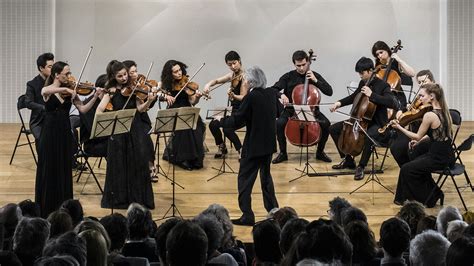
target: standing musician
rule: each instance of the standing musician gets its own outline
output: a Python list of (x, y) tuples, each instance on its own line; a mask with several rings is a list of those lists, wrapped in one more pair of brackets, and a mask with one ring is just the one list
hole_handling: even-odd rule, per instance
[[(369, 122), (367, 130), (368, 135), (373, 139), (377, 141), (384, 141), (386, 137), (378, 133), (378, 129), (388, 122), (387, 112), (387, 108), (394, 108), (393, 95), (391, 92), (389, 84), (375, 77), (367, 87), (365, 84), (367, 80), (369, 80), (374, 69), (374, 64), (372, 60), (363, 56), (355, 65), (355, 70), (359, 75), (361, 80), (357, 89), (350, 95), (336, 102), (330, 107), (330, 111), (333, 112), (342, 107), (353, 103), (357, 94), (362, 93), (368, 97), (370, 101), (377, 105), (372, 120)], [(337, 144), (343, 129), (343, 121), (331, 125), (330, 129), (330, 133), (335, 143), (341, 157), (345, 159), (338, 164), (331, 167), (334, 169), (342, 169), (346, 168), (353, 169), (355, 168), (355, 162), (352, 156), (343, 154), (340, 148)], [(355, 180), (360, 180), (364, 178), (364, 169), (369, 160), (371, 151), (372, 141), (365, 136), (364, 145), (358, 167), (356, 169), (354, 177)]]
[[(203, 167), (204, 151), (204, 137), (205, 125), (199, 116), (196, 130), (191, 129), (176, 131), (163, 155), (163, 159), (168, 160), (186, 170), (200, 169)], [(164, 64), (161, 76), (161, 80), (158, 84), (158, 86), (169, 93), (164, 97), (168, 104), (168, 108), (176, 108), (188, 106), (193, 106), (198, 103), (202, 95), (198, 89), (199, 85), (194, 82), (189, 82), (186, 70), (187, 66), (183, 63), (175, 60), (169, 60)], [(187, 83), (186, 87), (183, 86)], [(182, 89), (183, 91), (179, 93)]]
[[(46, 80), (51, 73), (51, 69), (54, 63), (54, 55), (51, 53), (44, 53), (38, 57), (36, 62), (39, 73), (38, 75), (27, 83), (27, 87), (25, 95), (25, 103), (27, 108), (31, 110), (31, 114), (29, 124), (32, 133), (35, 139), (35, 141), (37, 144), (40, 138), (41, 127), (43, 120), (45, 108), (45, 103), (43, 98), (41, 94), (41, 91), (44, 86)], [(35, 146), (38, 148), (38, 145)]]
[[(431, 144), (428, 152), (403, 165), (400, 170), (396, 193), (394, 203), (401, 206), (405, 200), (416, 200), (422, 203), (425, 203), (428, 208), (434, 207), (438, 199), (443, 206), (444, 195), (432, 178), (431, 173), (436, 170), (441, 170), (448, 166), (453, 166), (455, 159), (453, 148), (451, 144), (452, 140), (452, 121), (442, 87), (438, 84), (425, 84), (421, 86), (419, 94), (420, 100), (425, 104), (432, 104), (433, 110), (424, 114), (422, 122), (417, 132), (411, 132), (398, 124), (398, 120), (391, 120), (392, 126), (413, 140), (419, 141), (425, 138), (430, 138)], [(430, 197), (429, 197), (433, 188), (436, 192)]]
[(101, 208), (115, 208), (124, 209), (128, 208), (129, 204), (135, 202), (143, 205), (150, 209), (155, 207), (148, 162), (150, 161), (149, 154), (150, 137), (145, 131), (146, 124), (141, 119), (139, 112), (146, 112), (150, 105), (158, 96), (154, 93), (149, 93), (146, 101), (142, 102), (136, 94), (131, 94), (132, 89), (129, 83), (128, 71), (126, 67), (123, 63), (113, 59), (107, 66), (106, 70), (108, 79), (105, 89), (109, 92), (104, 95), (96, 111), (98, 114), (106, 111), (107, 104), (112, 103), (112, 107), (113, 111), (125, 109), (135, 109), (138, 111), (135, 115), (129, 133), (115, 135), (108, 140), (106, 178), (103, 197), (101, 203)]
[[(295, 86), (305, 83), (305, 79), (309, 79), (309, 82), (317, 87), (323, 93), (328, 96), (332, 96), (333, 92), (331, 85), (325, 81), (323, 77), (317, 72), (309, 70), (310, 62), (308, 54), (305, 51), (300, 50), (293, 52), (292, 60), (295, 67), (295, 70), (289, 72), (280, 77), (279, 81), (274, 84), (273, 88), (279, 91), (284, 91), (279, 95), (283, 105), (293, 103), (292, 92)], [(285, 135), (285, 128), (288, 121), (294, 112), (286, 109), (279, 115), (276, 125), (277, 129), (277, 136), (280, 152), (275, 159), (271, 162), (275, 164), (288, 160), (287, 151), (287, 143)], [(316, 159), (326, 162), (331, 162), (331, 160), (324, 151), (324, 148), (328, 138), (329, 134), (330, 121), (319, 111), (319, 107), (315, 107), (315, 117), (321, 128), (321, 137), (317, 148)]]
[[(234, 51), (229, 51), (225, 56), (225, 61), (231, 72), (223, 76), (208, 82), (205, 86), (203, 91), (204, 95), (209, 94), (212, 86), (219, 84), (223, 84), (227, 82), (232, 83), (227, 93), (230, 102), (232, 107), (232, 114), (234, 114), (239, 108), (243, 99), (248, 92), (248, 89), (242, 87), (242, 82), (243, 68), (242, 68), (240, 55)], [(213, 158), (221, 158), (223, 154), (227, 154), (227, 149), (220, 129), (222, 126), (218, 120), (212, 120), (209, 125), (210, 130), (215, 139), (215, 143), (218, 147), (218, 152)], [(239, 154), (242, 146), (241, 142), (236, 133), (237, 128), (223, 128), (224, 136), (230, 140)]]
[[(390, 150), (397, 164), (401, 167), (406, 163), (410, 161), (410, 157), (415, 157), (419, 154), (422, 154), (428, 151), (430, 143), (429, 138), (425, 138), (422, 142), (411, 141), (404, 133), (397, 132), (397, 137), (395, 138), (390, 146)], [(416, 75), (417, 83), (421, 86), (425, 84), (434, 84), (435, 82), (434, 76), (430, 70), (420, 70)], [(411, 130), (414, 132), (418, 130), (420, 123), (418, 122), (414, 122), (410, 124)], [(398, 110), (397, 115), (397, 119), (401, 116), (402, 112)], [(419, 96), (417, 96), (414, 101), (416, 101)]]

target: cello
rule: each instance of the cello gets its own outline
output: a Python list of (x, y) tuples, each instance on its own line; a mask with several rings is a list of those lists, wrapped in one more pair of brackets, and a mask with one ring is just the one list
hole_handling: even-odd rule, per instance
[[(361, 92), (359, 92), (354, 99), (350, 114), (350, 118), (343, 123), (343, 129), (337, 144), (342, 153), (351, 155), (355, 157), (361, 153), (363, 149), (365, 139), (364, 135), (368, 127), (368, 123), (372, 118), (376, 110), (376, 105), (368, 100), (370, 98)], [(380, 64), (372, 73), (368, 80), (366, 82), (364, 86), (369, 86), (372, 81), (382, 66)]]
[[(391, 57), (387, 63), (386, 64), (383, 62), (379, 62), (382, 64), (382, 68), (377, 73), (377, 77), (382, 80), (388, 83), (393, 91), (400, 92), (402, 91), (401, 84), (401, 78), (399, 74), (394, 70), (392, 70), (392, 65), (394, 58)], [(396, 53), (404, 47), (401, 44), (401, 40), (397, 40), (397, 45), (391, 48), (392, 52), (392, 53)]]
[[(296, 112), (288, 121), (285, 128), (285, 135), (290, 143), (296, 146), (302, 147), (306, 147), (314, 145), (320, 141), (321, 129), (318, 122), (314, 122), (302, 121), (298, 118)], [(306, 76), (305, 83), (296, 85), (293, 89), (292, 94), (293, 103), (297, 105), (310, 105), (312, 112), (320, 102), (321, 97), (318, 88), (314, 85), (309, 83), (309, 80)], [(316, 59), (311, 48), (309, 51), (308, 64), (310, 65), (312, 61)], [(307, 71), (310, 71), (309, 65)]]

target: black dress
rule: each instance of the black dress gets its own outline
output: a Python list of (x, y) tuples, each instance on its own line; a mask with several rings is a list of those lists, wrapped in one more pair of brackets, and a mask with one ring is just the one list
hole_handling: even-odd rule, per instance
[[(150, 154), (153, 149), (150, 136), (145, 133), (145, 125), (142, 120), (137, 110), (129, 133), (121, 134), (113, 136), (113, 140), (109, 138), (107, 152), (107, 163), (106, 178), (103, 197), (101, 203), (101, 208), (110, 208), (127, 209), (130, 203), (139, 203), (150, 209), (154, 209), (154, 198), (150, 176), (149, 168)], [(111, 101), (115, 110), (121, 110), (128, 99), (118, 91), (112, 97)], [(136, 100), (134, 95), (127, 104), (126, 109), (132, 109), (136, 108)]]
[[(419, 202), (424, 203), (429, 207), (433, 207), (441, 196), (441, 192), (434, 181), (431, 175), (432, 171), (445, 169), (445, 167), (453, 165), (455, 160), (454, 153), (451, 143), (451, 139), (447, 137), (447, 122), (440, 110), (436, 109), (432, 111), (440, 118), (441, 123), (440, 127), (433, 129), (428, 129), (427, 135), (429, 136), (431, 144), (428, 152), (406, 163), (401, 167), (398, 182), (395, 198), (395, 202), (402, 203), (406, 200), (415, 200)], [(428, 198), (433, 189), (436, 189), (434, 195)]]
[[(193, 129), (176, 131), (174, 137), (171, 138), (164, 152), (163, 157), (164, 160), (168, 160), (172, 163), (182, 166), (185, 164), (185, 168), (188, 166), (194, 169), (201, 169), (203, 166), (204, 152), (204, 148), (203, 144), (204, 140), (205, 125), (199, 116), (196, 130), (191, 130)], [(188, 99), (188, 95), (183, 91), (177, 98), (173, 105), (168, 108), (190, 107), (191, 105)], [(175, 96), (178, 91), (171, 91), (171, 96)]]
[(45, 110), (43, 124), (41, 128), (41, 133), (38, 145), (38, 162), (36, 175), (35, 194), (35, 200), (40, 206), (41, 212), (41, 216), (46, 218), (50, 213), (58, 209), (64, 201), (73, 198), (72, 171), (72, 163), (71, 159), (72, 145), (72, 135), (69, 117), (69, 111), (71, 107), (71, 102), (70, 98), (61, 103), (55, 95), (51, 95), (49, 99), (45, 104)]

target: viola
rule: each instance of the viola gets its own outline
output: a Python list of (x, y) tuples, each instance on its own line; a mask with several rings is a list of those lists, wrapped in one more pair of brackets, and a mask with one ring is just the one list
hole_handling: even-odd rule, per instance
[[(231, 87), (234, 88), (237, 86), (242, 79), (243, 77), (243, 72), (237, 75), (236, 75), (229, 81), (222, 83), (211, 88), (209, 90), (207, 93), (203, 93), (203, 97), (207, 100), (211, 99), (210, 93), (220, 87), (229, 82), (231, 82)], [(231, 98), (230, 100), (232, 100)]]
[[(376, 105), (368, 100), (370, 98), (361, 92), (359, 92), (354, 99), (350, 114), (350, 118), (343, 123), (343, 129), (337, 144), (340, 150), (345, 154), (349, 154), (353, 156), (357, 156), (362, 152), (364, 144), (365, 133), (368, 127), (368, 123), (371, 121), (376, 109)], [(382, 66), (378, 66), (372, 73), (368, 80), (366, 81), (365, 86), (369, 86), (379, 70)]]
[[(306, 147), (314, 145), (319, 142), (321, 129), (318, 122), (299, 121), (296, 112), (288, 121), (285, 127), (285, 135), (290, 143), (296, 146), (302, 147)], [(294, 87), (292, 93), (293, 104), (302, 105), (310, 105), (310, 108), (313, 112), (320, 101), (320, 93), (317, 87), (309, 83), (309, 79), (307, 77), (304, 84), (299, 84)], [(315, 60), (315, 56), (313, 56), (313, 51), (309, 49), (309, 66), (311, 61)], [(310, 71), (309, 67), (307, 71)]]
[[(416, 121), (419, 121), (423, 119), (424, 114), (428, 112), (433, 110), (433, 109), (432, 105), (428, 104), (423, 104), (419, 98), (418, 96), (410, 106), (409, 110), (401, 114), (399, 118), (397, 119), (400, 126), (404, 127)], [(380, 133), (384, 133), (385, 132), (387, 128), (391, 126), (390, 122), (383, 126), (384, 127), (378, 129), (379, 134)]]
[[(390, 58), (388, 62), (389, 63), (383, 64), (386, 62), (381, 62), (383, 66), (377, 74), (377, 77), (382, 80), (388, 83), (393, 91), (401, 92), (402, 91), (401, 84), (401, 79), (399, 75), (396, 71), (391, 69), (394, 58)], [(397, 45), (391, 48), (392, 52), (392, 53), (396, 53), (404, 47), (401, 44), (401, 40), (397, 40)]]

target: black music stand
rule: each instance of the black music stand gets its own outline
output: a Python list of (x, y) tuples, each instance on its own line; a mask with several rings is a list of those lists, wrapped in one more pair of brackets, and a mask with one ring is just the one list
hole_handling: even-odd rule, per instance
[[(111, 112), (97, 113), (95, 114), (90, 136), (90, 139), (109, 136), (109, 141), (114, 141), (114, 135), (116, 135), (130, 132), (131, 126), (136, 113), (136, 109), (125, 109)], [(113, 214), (114, 210), (114, 193), (115, 192), (111, 191), (112, 206), (111, 211)], [(100, 186), (95, 176), (94, 176), (96, 183)], [(112, 176), (112, 182), (114, 179)]]
[[(176, 131), (191, 129), (195, 130), (197, 126), (199, 115), (200, 108), (192, 107), (182, 107), (180, 108), (176, 108), (163, 110), (159, 110), (157, 116), (155, 127), (155, 132), (159, 133), (163, 133), (170, 132), (172, 140), (175, 135)], [(172, 164), (172, 179), (166, 178), (171, 181), (172, 187), (172, 202), (170, 206), (162, 218), (163, 219), (172, 217), (176, 217), (176, 212), (181, 218), (182, 216), (177, 207), (175, 203), (175, 185), (177, 185), (183, 189), (185, 188), (175, 182), (175, 166), (173, 162)], [(167, 150), (170, 162), (174, 161), (175, 152), (171, 149), (175, 148), (170, 145)], [(171, 210), (172, 212), (171, 216), (166, 216)]]
[[(231, 115), (232, 110), (232, 106), (229, 106), (225, 107), (220, 107), (210, 110), (207, 111), (206, 119), (217, 119), (224, 118)], [(227, 154), (222, 154), (222, 162), (220, 167), (218, 168), (212, 167), (212, 169), (217, 170), (217, 174), (214, 176), (206, 180), (208, 181), (212, 180), (219, 176), (223, 174), (237, 174), (226, 161)], [(223, 137), (224, 141), (224, 145), (227, 139), (224, 133)], [(226, 167), (231, 170), (230, 171), (226, 170)]]
[(372, 185), (372, 202), (374, 205), (375, 197), (374, 183), (376, 183), (386, 190), (394, 194), (394, 192), (390, 189), (381, 183), (380, 179), (377, 175), (377, 171), (375, 168), (375, 152), (376, 147), (380, 147), (382, 146), (378, 143), (371, 137), (368, 134), (361, 126), (357, 126), (358, 130), (359, 128), (367, 137), (366, 142), (368, 138), (372, 143), (371, 148), (371, 169), (364, 183), (349, 193), (350, 195), (354, 193), (369, 183), (373, 184)]
[[(293, 105), (294, 110), (296, 115), (301, 122), (316, 122), (315, 116), (314, 113), (308, 105)], [(288, 182), (292, 182), (301, 178), (305, 176), (310, 176), (310, 174), (312, 174), (311, 176), (316, 176), (316, 172), (309, 162), (309, 147), (310, 146), (306, 145), (306, 159), (305, 166), (302, 170), (297, 168), (295, 168), (295, 170), (301, 172), (300, 176), (296, 177)], [(300, 128), (300, 133), (301, 143), (303, 139), (303, 128)], [(306, 136), (306, 143), (308, 140), (308, 133)], [(305, 128), (306, 126), (306, 132), (308, 131), (307, 129), (308, 125), (306, 123)], [(311, 168), (312, 172), (310, 173), (309, 169), (310, 170)], [(300, 165), (301, 163), (301, 158), (300, 160)], [(303, 147), (300, 148), (303, 149)]]
[[(154, 146), (154, 153), (156, 157), (156, 162), (155, 166), (156, 172), (157, 175), (161, 175), (167, 179), (170, 180), (168, 176), (164, 170), (161, 166), (160, 161), (160, 153), (159, 148), (160, 150), (159, 139), (161, 134), (162, 133), (158, 131), (157, 126), (163, 121), (159, 121), (161, 118), (157, 112), (157, 115), (155, 121), (155, 127), (147, 134), (155, 134), (156, 136), (156, 140)], [(165, 147), (166, 145), (166, 137), (165, 133), (163, 133), (163, 137), (165, 141)]]

